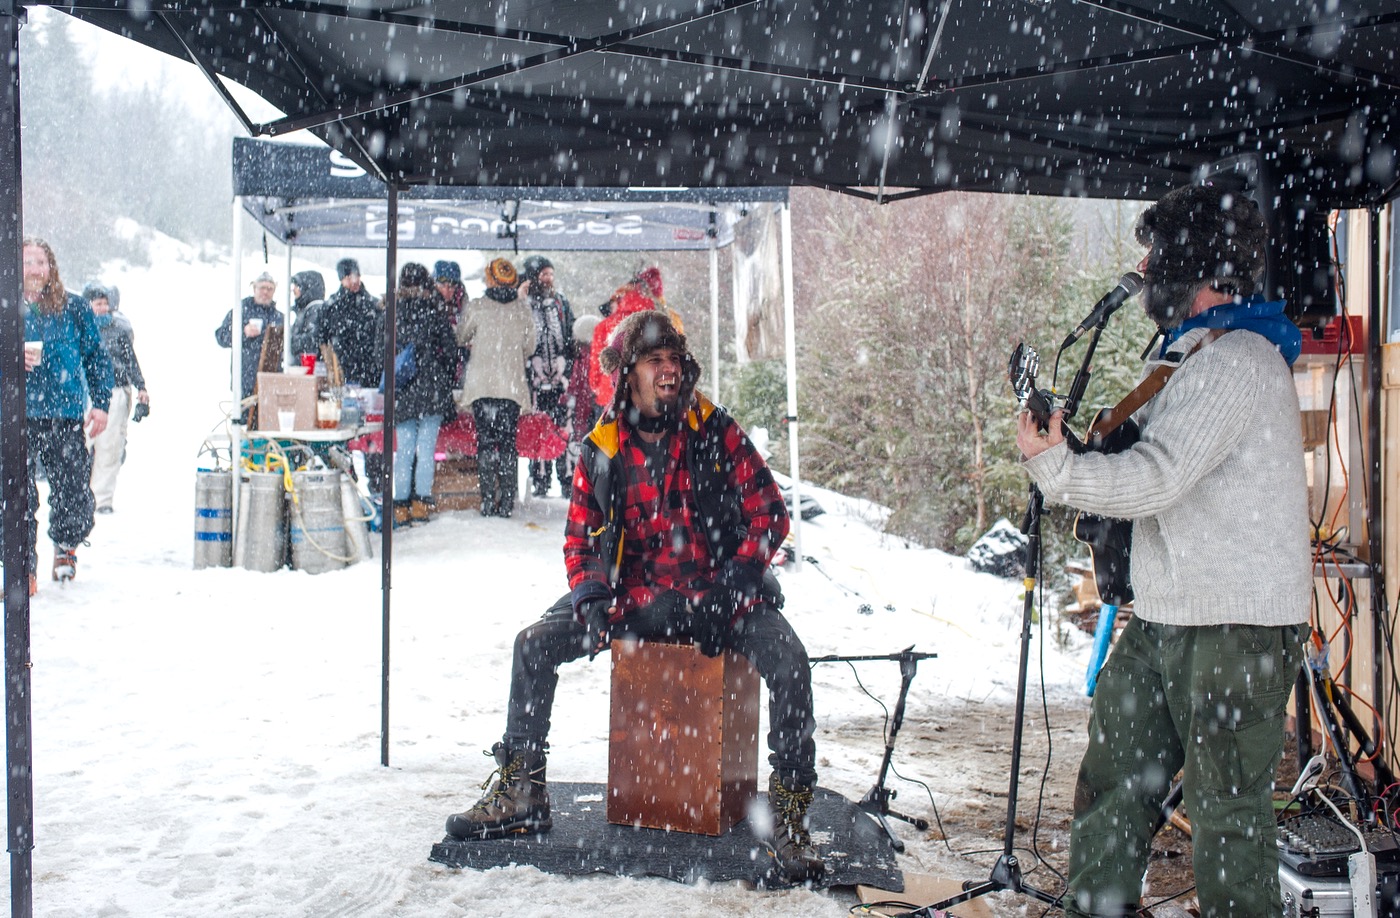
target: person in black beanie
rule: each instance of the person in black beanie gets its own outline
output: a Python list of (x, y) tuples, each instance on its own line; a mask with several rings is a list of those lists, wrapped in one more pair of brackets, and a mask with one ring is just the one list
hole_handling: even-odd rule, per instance
[(371, 387), (378, 386), (382, 372), (383, 348), (381, 303), (363, 288), (358, 261), (347, 257), (338, 262), (336, 268), (341, 285), (340, 289), (326, 301), (322, 309), (315, 340), (318, 352), (321, 344), (329, 344), (334, 348), (347, 384)]

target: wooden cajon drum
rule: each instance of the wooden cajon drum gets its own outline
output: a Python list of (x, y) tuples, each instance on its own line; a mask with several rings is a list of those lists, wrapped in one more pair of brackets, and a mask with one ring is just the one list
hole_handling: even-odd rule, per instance
[(611, 823), (717, 836), (745, 818), (749, 802), (756, 796), (759, 712), (759, 677), (749, 660), (729, 650), (715, 658), (706, 657), (693, 645), (619, 639), (613, 642), (607, 820)]

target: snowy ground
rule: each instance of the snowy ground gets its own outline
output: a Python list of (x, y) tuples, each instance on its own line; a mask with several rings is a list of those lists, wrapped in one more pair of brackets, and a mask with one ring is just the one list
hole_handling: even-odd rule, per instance
[[(556, 497), (524, 501), (510, 521), (454, 513), (395, 537), (389, 768), (380, 766), (381, 593), (378, 561), (327, 575), (191, 569), (194, 474), (202, 442), (220, 423), (227, 398), (227, 355), (212, 338), (232, 296), (228, 271), (171, 256), (155, 271), (113, 273), (102, 279), (120, 284), (152, 395), (152, 415), (133, 429), (113, 515), (102, 518), (79, 558), (79, 579), (63, 589), (45, 580), (32, 604), (35, 820), (34, 913), (46, 916), (206, 916), (681, 915), (844, 915), (851, 900), (841, 893), (805, 891), (757, 892), (727, 885), (693, 887), (657, 880), (552, 877), (525, 867), (481, 872), (449, 870), (426, 859), (447, 814), (471, 804), (490, 763), (480, 754), (501, 734), (512, 636), (566, 589), (560, 549), (565, 503)], [(877, 508), (819, 492), (826, 514), (802, 526), (802, 553), (818, 560), (782, 574), (790, 618), (812, 654), (888, 654), (910, 646), (940, 655), (920, 665), (894, 764), (902, 775), (928, 783), (941, 809), (956, 809), (978, 794), (995, 816), (1007, 777), (955, 738), (982, 733), (999, 763), (1009, 742), (1021, 611), (1020, 584), (968, 572), (962, 560), (880, 536)], [(871, 786), (883, 751), (881, 708), (859, 690), (850, 667), (827, 663), (814, 668), (821, 784), (857, 799)], [(551, 779), (601, 781), (606, 778), (607, 671), (602, 659), (564, 670), (552, 733)], [(1033, 691), (1043, 662), (1052, 707), (1082, 725), (1085, 640), (1077, 631), (1058, 643), (1053, 626), (1032, 656)], [(907, 870), (945, 869), (953, 876), (984, 876), (988, 859), (958, 863), (908, 825), (896, 824), (911, 851), (900, 863)], [(863, 684), (892, 707), (900, 683), (897, 665), (878, 661), (857, 667)], [(928, 799), (918, 786), (894, 780), (900, 809), (928, 816)], [(1053, 773), (1071, 775), (1075, 764), (1057, 741)], [(1023, 812), (1035, 805), (1033, 785), (1023, 789)], [(41, 560), (51, 551), (41, 525)]]

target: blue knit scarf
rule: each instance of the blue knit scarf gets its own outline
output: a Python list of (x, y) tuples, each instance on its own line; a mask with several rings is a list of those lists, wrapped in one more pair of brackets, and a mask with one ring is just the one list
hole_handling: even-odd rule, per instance
[(1269, 301), (1259, 294), (1239, 301), (1218, 305), (1188, 319), (1176, 328), (1167, 330), (1160, 354), (1164, 355), (1170, 345), (1188, 331), (1197, 328), (1243, 329), (1255, 332), (1273, 343), (1290, 367), (1301, 354), (1301, 332), (1284, 314), (1285, 302), (1281, 300)]

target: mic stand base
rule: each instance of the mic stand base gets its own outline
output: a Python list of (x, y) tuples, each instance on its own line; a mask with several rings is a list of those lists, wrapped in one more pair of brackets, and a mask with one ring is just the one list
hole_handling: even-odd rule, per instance
[(1061, 896), (1046, 892), (1023, 882), (1018, 857), (1003, 854), (992, 868), (989, 879), (981, 882), (970, 881), (964, 885), (964, 892), (956, 896), (942, 900), (934, 905), (910, 912), (909, 916), (929, 916), (938, 914), (956, 905), (992, 892), (1009, 891), (1030, 897), (1054, 907), (1060, 907)]
[(875, 784), (857, 804), (858, 808), (872, 817), (882, 829), (894, 851), (904, 853), (905, 845), (894, 833), (886, 817), (893, 817), (903, 821), (922, 831), (929, 829), (929, 822), (922, 818), (909, 815), (891, 809), (888, 802), (895, 794), (879, 784)]

